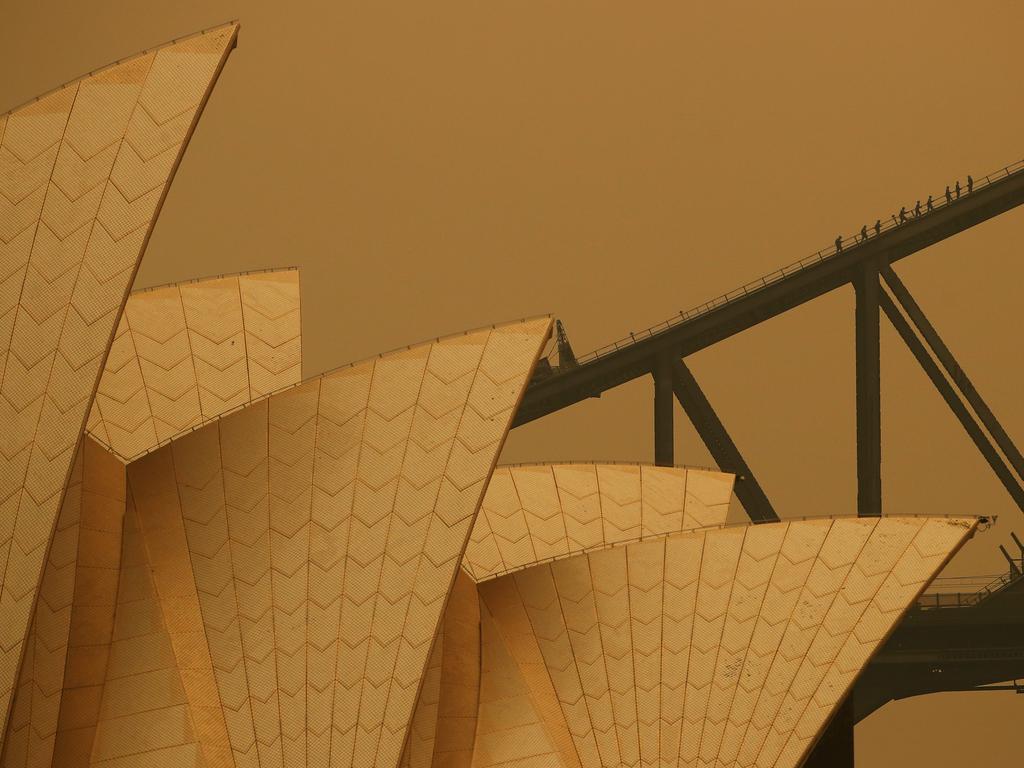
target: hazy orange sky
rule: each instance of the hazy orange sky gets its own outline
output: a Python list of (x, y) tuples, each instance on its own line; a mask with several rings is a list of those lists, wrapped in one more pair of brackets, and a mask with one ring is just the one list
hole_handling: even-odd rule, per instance
[[(0, 114), (43, 91), (123, 56), (235, 17), (243, 22), (240, 37), (182, 164), (139, 274), (138, 287), (200, 276), (285, 265), (302, 267), (305, 375), (410, 342), (507, 319), (549, 312), (563, 320), (578, 354), (620, 338), (802, 257), (971, 173), (977, 178), (1021, 158), (1024, 5), (1006, 2), (861, 2), (841, 11), (834, 3), (536, 2), (241, 2), (182, 0), (160, 4), (119, 1), (17, 3), (0, 0)], [(855, 509), (852, 289), (842, 289), (693, 357), (691, 367), (782, 516), (847, 513)], [(1020, 347), (1023, 211), (1014, 211), (899, 263), (898, 271), (1011, 435), (1024, 442)], [(996, 547), (1024, 528), (1021, 515), (889, 326), (883, 321), (883, 487), (886, 512), (998, 514), (1000, 523), (971, 542), (946, 573), (995, 573), (1003, 568)], [(939, 695), (888, 705), (856, 728), (859, 767), (949, 766), (1017, 763), (1024, 696), (967, 693)], [(645, 379), (512, 432), (503, 460), (565, 459), (652, 460), (651, 385)], [(676, 460), (702, 466), (712, 462), (688, 423), (679, 425)]]

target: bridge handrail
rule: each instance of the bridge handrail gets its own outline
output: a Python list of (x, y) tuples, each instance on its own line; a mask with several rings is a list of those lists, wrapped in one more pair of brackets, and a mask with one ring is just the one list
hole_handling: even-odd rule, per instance
[[(924, 610), (932, 610), (942, 608), (972, 607), (977, 605), (989, 597), (1022, 577), (1020, 571), (1016, 573), (1009, 571), (984, 584), (980, 590), (969, 592), (957, 592), (930, 591), (920, 596), (917, 602), (917, 608)], [(949, 581), (962, 580), (963, 582), (976, 581), (985, 577), (953, 577), (945, 579), (936, 579), (929, 590), (937, 586), (940, 581)]]
[[(760, 291), (797, 272), (836, 256), (839, 252), (833, 245), (765, 275), (760, 278), (686, 311), (681, 311), (674, 317), (606, 345), (577, 358), (576, 365), (582, 365), (596, 361), (600, 358), (704, 315), (734, 300)], [(975, 192), (1016, 173), (1024, 171), (1024, 159), (974, 180), (973, 188)], [(944, 191), (933, 199), (934, 211), (956, 204), (961, 197), (955, 197), (947, 203)], [(856, 235), (841, 240), (844, 250), (858, 245), (864, 241)], [(881, 225), (880, 234), (903, 226), (892, 218)], [(868, 227), (869, 239), (875, 238), (873, 227)], [(927, 216), (932, 211), (922, 211), (921, 217)], [(917, 218), (910, 212), (908, 221)], [(964, 191), (960, 195), (965, 198), (969, 194)]]

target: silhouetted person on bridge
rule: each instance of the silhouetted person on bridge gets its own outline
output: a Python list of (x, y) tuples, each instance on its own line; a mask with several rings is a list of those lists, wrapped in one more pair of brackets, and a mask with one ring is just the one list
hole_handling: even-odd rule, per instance
[(969, 193), (973, 192), (973, 187), (974, 183), (971, 175), (967, 175), (967, 192)]
[(838, 255), (842, 250), (842, 237), (840, 234), (835, 240), (835, 248)]
[(905, 206), (901, 206), (899, 213), (899, 224), (904, 224), (907, 220), (906, 210)]
[(861, 240), (862, 242), (867, 240), (868, 238), (867, 226), (866, 224), (862, 226), (861, 231)]
[(934, 209), (932, 195), (929, 195), (926, 202), (927, 211), (931, 213)]
[[(880, 235), (881, 231), (881, 226), (880, 219), (877, 219), (874, 226), (874, 231), (876, 237)], [(894, 220), (895, 222), (895, 217)]]
[(921, 213), (921, 202), (919, 199), (916, 203), (914, 210), (914, 214), (915, 218), (920, 217)]
[(961, 189), (960, 184), (958, 179), (955, 184), (955, 195), (956, 199), (959, 199), (961, 194)]
[(947, 204), (952, 204), (952, 197), (949, 185), (947, 185), (945, 191), (945, 196)]

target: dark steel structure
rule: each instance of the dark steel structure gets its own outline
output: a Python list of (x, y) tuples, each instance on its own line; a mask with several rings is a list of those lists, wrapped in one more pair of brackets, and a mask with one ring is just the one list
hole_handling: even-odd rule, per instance
[[(1020, 552), (1016, 558), (1010, 558), (1009, 572), (978, 591), (940, 591), (923, 596), (872, 661), (858, 682), (852, 698), (855, 721), (861, 720), (890, 700), (940, 691), (978, 691), (1011, 689), (1024, 694), (1024, 687), (1015, 682), (1024, 676), (1024, 578), (1020, 575), (1024, 561), (1024, 549), (1013, 534)], [(1014, 680), (1014, 685), (995, 687), (991, 684)]]
[[(736, 475), (735, 494), (754, 522), (778, 521), (777, 513), (684, 360), (687, 356), (836, 289), (850, 284), (855, 292), (857, 507), (859, 516), (882, 515), (879, 318), (884, 313), (1019, 508), (1024, 512), (1024, 458), (891, 266), (899, 260), (1024, 203), (1024, 164), (1024, 160), (976, 181), (969, 193), (935, 205), (934, 210), (867, 231), (867, 236), (850, 238), (664, 323), (577, 359), (559, 323), (556, 363), (541, 361), (512, 425), (524, 424), (648, 374), (653, 378), (655, 463), (673, 465), (673, 397), (680, 403), (720, 468)], [(890, 700), (937, 691), (962, 690), (1024, 690), (1015, 680), (1024, 676), (1024, 545), (1013, 535), (1021, 557), (1006, 555), (1010, 573), (980, 591), (929, 594), (903, 621), (867, 669), (805, 765), (842, 767), (854, 765), (852, 725)], [(1013, 679), (1013, 685), (991, 685)]]

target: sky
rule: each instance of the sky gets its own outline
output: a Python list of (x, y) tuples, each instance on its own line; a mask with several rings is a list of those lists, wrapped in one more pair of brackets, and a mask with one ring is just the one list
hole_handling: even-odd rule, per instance
[[(185, 0), (159, 4), (108, 0), (20, 3), (0, 0), (0, 112), (117, 59), (230, 19), (242, 20), (239, 38), (177, 174), (138, 276), (137, 287), (244, 270), (294, 265), (301, 267), (305, 376), (430, 337), (547, 312), (563, 320), (577, 355), (626, 336), (803, 257), (970, 174), (978, 179), (1024, 157), (1019, 74), (1024, 70), (1024, 5), (1003, 0), (831, 3), (536, 1), (353, 2)], [(782, 517), (855, 512), (853, 290), (845, 287), (693, 356), (686, 360)], [(1024, 532), (1024, 519), (893, 331), (882, 321), (883, 501), (886, 513), (995, 514), (997, 524), (968, 543), (946, 574), (997, 574), (1003, 567), (997, 546)], [(1024, 212), (1017, 209), (899, 262), (899, 274), (1011, 436), (1024, 443), (1023, 363), (1018, 337)], [(1024, 698), (1010, 693), (959, 693), (891, 703), (856, 727), (858, 767), (959, 766), (970, 756), (988, 765), (1017, 760)], [(653, 460), (652, 385), (646, 378), (513, 431), (501, 460)], [(689, 465), (714, 464), (680, 410), (675, 458)]]

